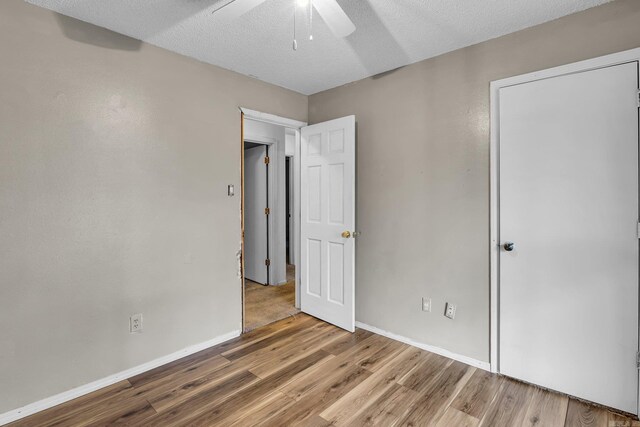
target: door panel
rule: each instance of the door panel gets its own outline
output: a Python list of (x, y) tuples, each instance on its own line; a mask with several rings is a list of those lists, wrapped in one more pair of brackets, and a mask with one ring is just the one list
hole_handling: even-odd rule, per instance
[(354, 296), (355, 288), (355, 246), (353, 238), (341, 236), (344, 231), (351, 233), (355, 230), (355, 117), (351, 116), (302, 128), (301, 135), (301, 279), (301, 310), (350, 331), (355, 330)]
[(499, 369), (503, 374), (628, 412), (637, 413), (638, 371), (635, 363), (638, 346), (638, 111), (636, 101), (638, 82), (638, 64), (631, 63), (508, 87), (500, 89), (500, 153), (499, 214), (501, 243), (514, 242), (513, 251), (500, 250)]
[(268, 205), (268, 196), (267, 167), (264, 161), (267, 151), (267, 145), (244, 150), (244, 169), (245, 176), (244, 187), (244, 196), (245, 234), (244, 238), (245, 252), (245, 277), (254, 282), (262, 284), (268, 284), (268, 267), (264, 264), (268, 256), (268, 219), (265, 213), (265, 209)]
[(328, 301), (339, 304), (344, 304), (344, 264), (345, 258), (344, 244), (340, 243), (329, 242), (328, 245), (329, 252), (328, 259), (329, 280), (328, 293)]
[[(306, 273), (303, 280), (305, 280), (307, 284), (307, 292), (310, 296), (317, 297), (322, 297), (322, 284), (321, 286), (322, 278), (321, 253), (322, 241), (314, 239), (308, 238), (306, 240), (307, 245), (306, 258), (307, 262), (303, 268)], [(304, 306), (301, 310), (305, 311)]]

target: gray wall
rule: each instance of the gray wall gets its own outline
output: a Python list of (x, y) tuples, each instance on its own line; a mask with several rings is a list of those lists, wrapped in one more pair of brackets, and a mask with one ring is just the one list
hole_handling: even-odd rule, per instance
[[(236, 255), (240, 239), (239, 197), (226, 196), (226, 185), (240, 183), (240, 105), (301, 120), (307, 119), (307, 97), (153, 47), (15, 0), (1, 0), (0, 5), (0, 413), (89, 382), (241, 328), (241, 292)], [(144, 334), (128, 334), (128, 319), (132, 313), (144, 313)]]
[[(359, 321), (483, 361), (489, 359), (489, 81), (599, 56), (640, 46), (640, 0), (619, 0), (600, 7), (409, 66), (387, 74), (363, 80), (311, 96), (309, 100), (309, 120), (314, 123), (352, 114), (356, 114), (358, 135), (357, 228), (363, 232), (357, 243), (356, 317)], [(445, 300), (458, 304), (456, 319), (452, 321), (443, 316)], [(421, 296), (433, 298), (432, 314), (421, 312)]]

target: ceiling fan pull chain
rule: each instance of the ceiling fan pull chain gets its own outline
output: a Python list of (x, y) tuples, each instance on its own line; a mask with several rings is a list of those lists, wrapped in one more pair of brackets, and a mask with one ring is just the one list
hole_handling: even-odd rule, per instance
[(296, 0), (293, 0), (294, 4), (293, 13), (293, 42), (292, 47), (293, 45), (293, 50), (296, 51), (297, 49), (296, 30), (296, 20), (297, 4)]
[(309, 0), (309, 40), (312, 41), (313, 41), (313, 25), (312, 27), (313, 21), (313, 0)]

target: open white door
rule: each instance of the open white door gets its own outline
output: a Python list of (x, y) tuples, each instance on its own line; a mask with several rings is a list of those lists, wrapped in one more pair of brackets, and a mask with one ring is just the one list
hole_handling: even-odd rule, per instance
[(245, 199), (244, 203), (245, 227), (244, 239), (245, 251), (245, 279), (264, 285), (269, 284), (269, 271), (265, 261), (269, 258), (268, 247), (268, 216), (264, 214), (268, 204), (268, 166), (265, 161), (267, 154), (267, 145), (262, 145), (246, 150), (244, 155), (245, 169), (245, 179), (244, 183)]
[(352, 235), (355, 229), (355, 115), (301, 128), (301, 137), (301, 283), (300, 290), (302, 311), (352, 332), (355, 328), (355, 243)]

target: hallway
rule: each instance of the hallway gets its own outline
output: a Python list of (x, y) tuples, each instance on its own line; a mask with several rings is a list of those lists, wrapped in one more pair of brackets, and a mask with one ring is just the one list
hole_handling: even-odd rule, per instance
[(264, 286), (248, 280), (245, 283), (245, 332), (258, 328), (289, 316), (297, 314), (299, 310), (295, 308), (295, 266), (291, 265), (287, 265), (287, 283), (279, 286)]

